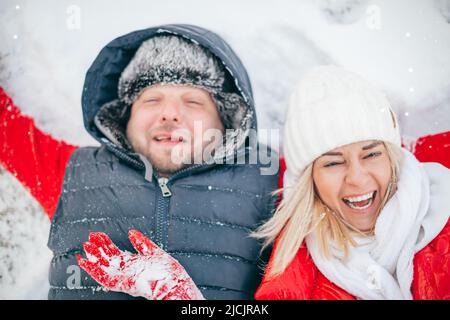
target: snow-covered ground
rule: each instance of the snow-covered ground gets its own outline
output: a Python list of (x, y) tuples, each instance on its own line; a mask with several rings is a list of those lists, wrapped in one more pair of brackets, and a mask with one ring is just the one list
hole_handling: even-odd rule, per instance
[(17, 179), (0, 167), (0, 299), (30, 299), (45, 298), (49, 287), (47, 278), (48, 272), (48, 264), (51, 258), (51, 251), (46, 247), (49, 229), (49, 220), (39, 205), (17, 180)]
[[(294, 84), (308, 68), (316, 65), (334, 63), (355, 71), (378, 85), (387, 92), (400, 118), (403, 135), (410, 138), (450, 130), (450, 0), (386, 0), (382, 1), (358, 0), (280, 0), (274, 1), (248, 0), (208, 1), (204, 0), (178, 1), (118, 0), (22, 1), (2, 0), (0, 4), (0, 83), (24, 112), (33, 116), (40, 127), (57, 137), (79, 145), (95, 144), (84, 130), (80, 105), (81, 93), (85, 72), (101, 48), (113, 38), (131, 31), (165, 23), (186, 23), (195, 24), (211, 29), (224, 37), (240, 56), (249, 71), (254, 90), (260, 128), (281, 128), (288, 97)], [(0, 298), (45, 298), (47, 268), (50, 255), (45, 246), (49, 223), (38, 205), (14, 179), (3, 170), (0, 174)]]

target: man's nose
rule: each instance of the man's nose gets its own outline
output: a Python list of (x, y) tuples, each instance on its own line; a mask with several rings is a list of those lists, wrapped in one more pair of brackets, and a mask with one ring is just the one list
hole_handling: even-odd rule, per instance
[(180, 120), (181, 115), (180, 110), (180, 104), (178, 101), (170, 99), (166, 101), (163, 105), (163, 106), (161, 114), (160, 119), (163, 122), (179, 122)]

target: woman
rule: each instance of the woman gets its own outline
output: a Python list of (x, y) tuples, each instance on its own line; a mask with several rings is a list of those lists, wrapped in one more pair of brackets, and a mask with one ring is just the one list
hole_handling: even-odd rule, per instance
[[(445, 167), (433, 163), (421, 165), (412, 154), (401, 148), (399, 129), (396, 118), (385, 96), (359, 77), (340, 68), (328, 66), (314, 69), (301, 81), (291, 98), (285, 127), (284, 148), (287, 168), (284, 178), (283, 198), (273, 217), (257, 230), (254, 236), (265, 240), (265, 245), (275, 244), (264, 278), (254, 297), (261, 299), (450, 299), (450, 225), (448, 221), (450, 210), (450, 172)], [(132, 231), (129, 238), (140, 255), (120, 252), (104, 234), (93, 234), (85, 247), (88, 259), (79, 258), (80, 265), (100, 283), (110, 289), (154, 299), (202, 299), (201, 295), (184, 269), (172, 258), (139, 233)]]
[(285, 130), (284, 149), (287, 169), (284, 180), (284, 197), (273, 217), (259, 229), (255, 236), (265, 239), (266, 245), (276, 242), (264, 279), (256, 294), (256, 299), (450, 299), (450, 225), (448, 221), (450, 210), (450, 171), (439, 164), (420, 164), (412, 154), (401, 148), (399, 130), (396, 118), (385, 96), (356, 75), (336, 67), (319, 67), (308, 74), (296, 89), (290, 101)]

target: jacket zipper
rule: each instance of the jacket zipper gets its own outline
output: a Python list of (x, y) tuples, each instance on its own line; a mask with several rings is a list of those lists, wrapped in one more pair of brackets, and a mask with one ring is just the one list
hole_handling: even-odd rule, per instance
[(169, 224), (167, 216), (169, 209), (170, 198), (172, 194), (170, 190), (167, 185), (168, 179), (163, 177), (157, 179), (161, 193), (157, 193), (158, 195), (156, 201), (155, 229), (155, 238), (154, 240), (161, 249), (165, 250), (167, 245), (168, 231), (168, 224)]
[(168, 185), (170, 181), (186, 172), (204, 165), (198, 165), (183, 169), (178, 171), (173, 175), (169, 179), (164, 177), (159, 177), (155, 171), (153, 174), (158, 183), (161, 192), (158, 196), (156, 202), (156, 213), (155, 217), (156, 221), (155, 226), (155, 242), (161, 249), (165, 250), (167, 246), (168, 233), (169, 223), (169, 218), (168, 216), (170, 200), (172, 193)]
[(162, 193), (163, 197), (170, 197), (172, 194), (170, 190), (167, 185), (168, 179), (163, 177), (158, 179), (158, 183)]

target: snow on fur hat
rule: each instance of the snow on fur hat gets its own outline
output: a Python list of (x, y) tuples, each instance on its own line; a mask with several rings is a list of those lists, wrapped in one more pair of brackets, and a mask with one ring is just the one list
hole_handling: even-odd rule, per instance
[(252, 111), (241, 96), (233, 91), (233, 85), (227, 77), (225, 69), (221, 62), (215, 56), (198, 44), (190, 40), (174, 35), (152, 37), (142, 43), (120, 76), (118, 86), (118, 99), (105, 104), (97, 114), (94, 120), (97, 127), (109, 140), (125, 149), (132, 150), (131, 146), (127, 140), (125, 130), (129, 117), (130, 107), (143, 89), (156, 84), (171, 84), (190, 85), (204, 89), (210, 93), (215, 103), (225, 129), (238, 129), (231, 133), (227, 133), (226, 139), (235, 141), (235, 143), (227, 145), (227, 149), (216, 153), (216, 157), (228, 156), (243, 143), (247, 136), (254, 116)]
[(341, 146), (365, 140), (381, 140), (399, 146), (401, 145), (399, 128), (396, 117), (385, 95), (359, 76), (342, 68), (334, 66), (320, 66), (313, 69), (305, 75), (295, 88), (290, 98), (284, 130), (284, 152), (287, 169), (285, 178), (287, 183), (298, 177), (306, 167), (322, 154)]
[(223, 68), (218, 60), (210, 53), (198, 45), (190, 41), (177, 36), (158, 36), (145, 41), (141, 45), (128, 65), (123, 71), (119, 80), (118, 91), (119, 98), (128, 104), (132, 104), (142, 90), (147, 87), (156, 84), (189, 84), (203, 88), (212, 93), (217, 93), (221, 91), (225, 79)]

